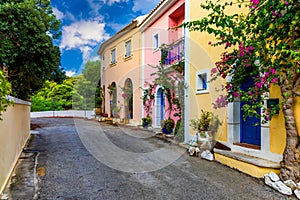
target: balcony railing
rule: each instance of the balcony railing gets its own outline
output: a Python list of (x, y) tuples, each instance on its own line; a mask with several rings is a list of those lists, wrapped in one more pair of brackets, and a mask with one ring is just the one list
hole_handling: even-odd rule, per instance
[(180, 38), (182, 39), (177, 40), (168, 51), (167, 54), (167, 56), (164, 61), (164, 65), (170, 65), (175, 64), (184, 59), (184, 38)]

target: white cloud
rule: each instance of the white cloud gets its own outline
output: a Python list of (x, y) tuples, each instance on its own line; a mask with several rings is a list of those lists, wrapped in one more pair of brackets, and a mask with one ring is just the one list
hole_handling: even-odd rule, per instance
[(87, 60), (93, 62), (99, 60), (100, 60), (99, 56), (92, 56)]
[(64, 71), (66, 72), (66, 76), (71, 77), (75, 75), (76, 73), (77, 72), (70, 70), (66, 70), (68, 71)]
[(89, 54), (92, 50), (91, 46), (95, 46), (98, 44), (102, 41), (109, 38), (109, 34), (106, 33), (104, 29), (106, 23), (102, 23), (98, 21), (90, 20), (84, 21), (86, 20), (82, 20), (72, 23), (71, 25), (62, 27), (62, 38), (60, 46), (61, 50), (65, 50), (78, 49), (82, 52), (84, 61), (88, 58)]
[(65, 13), (65, 18), (71, 21), (76, 21), (76, 19), (74, 15), (68, 11)]
[(82, 53), (83, 62), (86, 63), (89, 58), (90, 54), (92, 50), (92, 48), (88, 46), (83, 46), (79, 47), (79, 48)]
[(117, 2), (119, 3), (120, 2), (128, 2), (128, 0), (104, 0), (104, 3), (108, 2), (106, 3), (109, 5), (111, 5)]
[(132, 9), (135, 12), (140, 11), (144, 14), (146, 14), (150, 12), (160, 1), (161, 0), (134, 0), (134, 5)]
[(57, 19), (60, 20), (64, 18), (65, 17), (64, 13), (63, 13), (60, 11), (55, 7), (53, 7), (53, 11), (56, 16)]

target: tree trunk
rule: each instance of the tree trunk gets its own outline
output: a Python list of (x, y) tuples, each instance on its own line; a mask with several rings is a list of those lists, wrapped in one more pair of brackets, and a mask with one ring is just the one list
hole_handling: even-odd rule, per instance
[(286, 137), (286, 146), (283, 155), (283, 159), (280, 164), (281, 164), (280, 176), (282, 180), (292, 180), (296, 182), (296, 183), (300, 181), (300, 164), (299, 166), (300, 160), (300, 153), (297, 128), (296, 129), (296, 124), (294, 116), (293, 105), (294, 99), (292, 91), (293, 87), (291, 81), (285, 76), (281, 84), (281, 89), (282, 95), (284, 99), (283, 108), (282, 108), (285, 119)]

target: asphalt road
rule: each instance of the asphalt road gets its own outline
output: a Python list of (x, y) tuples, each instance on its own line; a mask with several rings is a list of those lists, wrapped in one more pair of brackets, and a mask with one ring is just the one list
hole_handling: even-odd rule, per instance
[(38, 199), (78, 200), (96, 199), (115, 200), (123, 199), (136, 200), (168, 199), (172, 200), (179, 199), (231, 200), (252, 199), (292, 199), (276, 192), (264, 184), (262, 180), (256, 179), (220, 164), (189, 156), (183, 148), (157, 138), (150, 132), (140, 128), (123, 126), (119, 127), (87, 120), (66, 118), (37, 118), (32, 120), (32, 124), (37, 125), (40, 135), (34, 136), (29, 148), (39, 151), (37, 171), (39, 175), (38, 188)]

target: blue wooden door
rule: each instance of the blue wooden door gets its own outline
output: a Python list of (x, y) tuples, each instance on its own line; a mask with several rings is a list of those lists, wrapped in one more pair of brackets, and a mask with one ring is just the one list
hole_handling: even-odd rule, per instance
[[(243, 143), (252, 144), (260, 146), (261, 144), (261, 132), (260, 119), (255, 117), (256, 116), (247, 116), (245, 121), (243, 118), (243, 112), (242, 108), (240, 113), (241, 129), (241, 142)], [(249, 79), (246, 83), (242, 84), (241, 89), (245, 91), (247, 91), (249, 87), (251, 87), (254, 83), (255, 82), (251, 79)], [(244, 104), (247, 104), (247, 102), (242, 102), (241, 105), (241, 109)], [(260, 113), (260, 109), (258, 109), (257, 112)]]
[(161, 117), (160, 115), (160, 120), (164, 120), (164, 94), (161, 88), (160, 90), (160, 101), (161, 99), (160, 106), (160, 111)]

